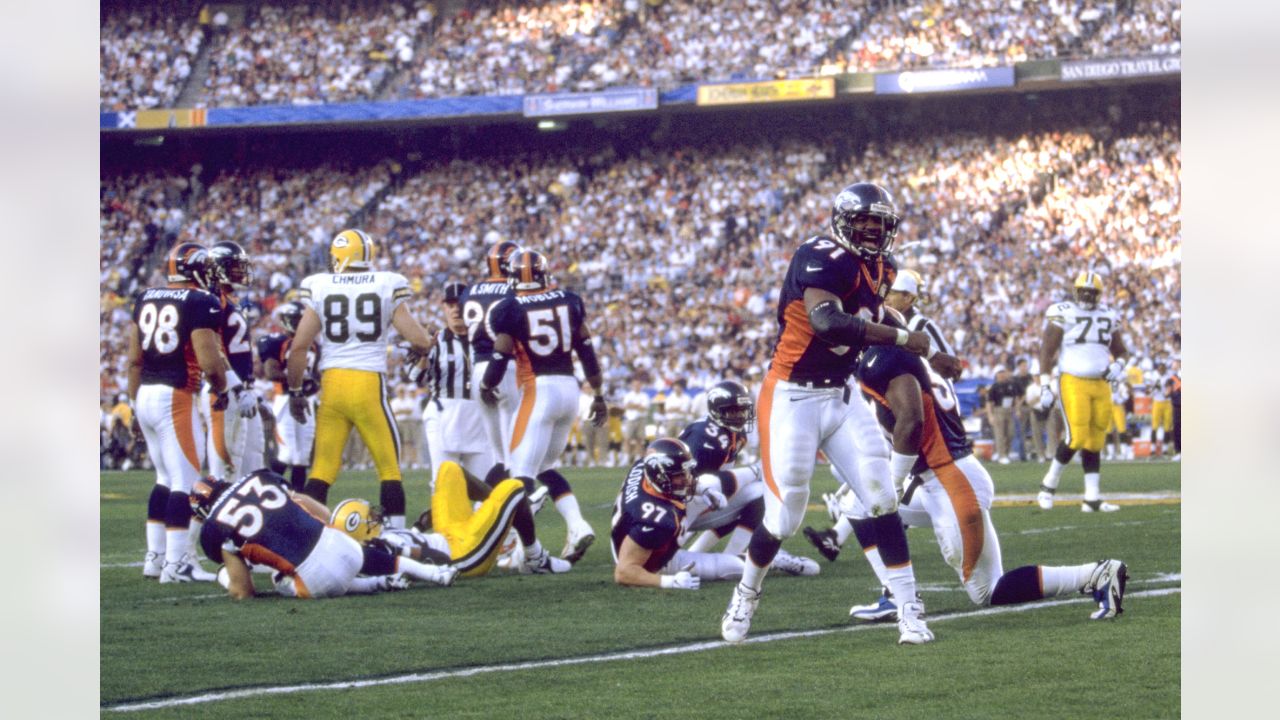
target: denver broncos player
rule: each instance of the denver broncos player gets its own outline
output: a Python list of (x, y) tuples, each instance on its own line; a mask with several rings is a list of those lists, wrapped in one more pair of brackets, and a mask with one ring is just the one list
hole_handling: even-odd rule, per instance
[[(891, 455), (870, 408), (854, 398), (846, 383), (853, 374), (860, 351), (868, 345), (898, 344), (919, 355), (929, 351), (929, 336), (882, 324), (882, 299), (895, 277), (890, 255), (900, 220), (890, 194), (878, 185), (862, 182), (843, 188), (834, 199), (831, 224), (833, 235), (812, 237), (796, 249), (784, 279), (778, 306), (779, 334), (758, 402), (761, 462), (766, 486), (764, 520), (751, 537), (745, 571), (722, 618), (721, 636), (732, 643), (744, 641), (759, 600), (763, 580), (781, 544), (798, 530), (807, 506), (816, 456), (821, 450), (871, 511), (894, 591), (900, 597), (915, 598), (915, 580), (906, 539), (899, 516), (893, 477), (905, 477), (910, 467), (909, 459)], [(918, 644), (932, 640), (919, 601), (903, 603), (899, 642)]]
[(412, 294), (408, 281), (402, 274), (372, 270), (376, 247), (371, 237), (359, 229), (346, 229), (334, 236), (330, 246), (331, 272), (312, 275), (302, 280), (299, 298), (306, 307), (289, 350), (286, 369), (291, 415), (300, 423), (305, 423), (311, 404), (304, 385), (310, 347), (318, 339), (320, 354), (321, 390), (315, 417), (316, 428), (314, 454), (305, 493), (323, 503), (340, 469), (342, 453), (353, 425), (357, 429), (372, 456), (380, 482), (380, 503), (386, 511), (388, 526), (403, 528), (406, 504), (399, 461), (400, 445), (398, 429), (390, 407), (386, 382), (388, 329), (393, 326), (413, 348), (412, 353), (427, 354), (435, 344), (435, 328), (428, 333), (413, 316), (405, 302)]
[[(863, 394), (875, 404), (877, 420), (893, 438), (895, 450), (913, 456), (912, 480), (898, 510), (904, 522), (913, 527), (932, 527), (945, 561), (957, 572), (971, 600), (979, 606), (1017, 604), (1076, 592), (1093, 594), (1100, 606), (1091, 619), (1111, 618), (1120, 613), (1128, 569), (1117, 559), (1071, 566), (1028, 565), (1004, 573), (998, 537), (990, 515), (994, 486), (985, 468), (973, 455), (952, 390), (940, 376), (930, 371), (920, 357), (895, 347), (872, 347), (863, 352), (858, 373)], [(887, 573), (864, 505), (854, 496), (846, 510), (854, 532), (877, 576), (887, 585)], [(897, 605), (888, 592), (874, 604), (851, 608), (851, 615), (859, 619), (880, 619), (896, 616)]]
[(502, 540), (511, 526), (516, 509), (524, 500), (524, 483), (511, 479), (503, 480), (484, 498), (478, 508), (473, 509), (463, 469), (457, 462), (445, 461), (440, 464), (431, 501), (431, 526), (434, 532), (425, 532), (419, 528), (391, 529), (382, 527), (380, 513), (363, 500), (351, 499), (337, 504), (328, 523), (363, 543), (385, 546), (395, 553), (416, 559), (431, 557), (456, 568), (463, 577), (484, 576), (495, 566)]
[(156, 472), (156, 483), (149, 498), (146, 529), (147, 550), (142, 574), (165, 583), (215, 579), (197, 565), (189, 535), (191, 516), (188, 496), (201, 474), (205, 446), (197, 433), (199, 423), (196, 399), (202, 374), (207, 377), (219, 407), (227, 408), (228, 370), (220, 349), (221, 309), (217, 298), (206, 290), (211, 284), (206, 248), (194, 243), (179, 243), (167, 257), (167, 288), (147, 288), (137, 299), (132, 310), (133, 327), (128, 339), (128, 396)]
[[(1120, 333), (1117, 313), (1099, 303), (1103, 288), (1102, 276), (1091, 270), (1078, 274), (1074, 284), (1075, 300), (1056, 304), (1047, 309), (1040, 359), (1041, 408), (1052, 406), (1055, 394), (1060, 400), (1066, 433), (1044, 478), (1037, 499), (1041, 509), (1051, 510), (1064, 467), (1070, 463), (1076, 452), (1080, 451), (1084, 475), (1084, 500), (1080, 508), (1085, 512), (1110, 512), (1119, 510), (1119, 506), (1103, 501), (1100, 494), (1100, 460), (1111, 418), (1111, 393), (1109, 383), (1125, 378), (1123, 357), (1128, 353)], [(1061, 372), (1056, 393), (1052, 387), (1049, 371), (1056, 361)]]
[[(252, 382), (254, 362), (249, 323), (239, 308), (236, 291), (246, 289), (249, 278), (249, 256), (239, 244), (229, 241), (221, 241), (211, 246), (208, 252), (213, 291), (218, 295), (222, 307), (223, 325), (221, 332), (223, 350), (236, 377), (248, 382)], [(228, 417), (224, 411), (211, 408), (207, 386), (200, 400), (207, 419), (208, 459), (210, 474), (225, 480), (229, 475), (239, 476), (264, 468), (262, 420), (258, 415), (259, 400), (255, 391), (249, 389), (244, 413), (233, 413)]]
[[(483, 378), (494, 355), (493, 345), (494, 339), (486, 322), (491, 308), (502, 299), (514, 295), (515, 291), (507, 276), (508, 260), (521, 247), (512, 241), (501, 241), (490, 247), (486, 255), (487, 277), (467, 287), (460, 299), (462, 315), (471, 349), (474, 378)], [(508, 476), (507, 465), (511, 427), (519, 404), (519, 391), (514, 375), (504, 376), (496, 391), (497, 402), (492, 405), (482, 402), (481, 413), (486, 433), (492, 448), (495, 464), (486, 477), (486, 481), (495, 482)]]
[[(288, 467), (291, 487), (300, 492), (305, 487), (307, 467), (310, 461), (315, 432), (315, 423), (298, 423), (289, 411), (290, 398), (284, 390), (288, 352), (305, 309), (298, 301), (287, 301), (276, 308), (275, 319), (284, 332), (275, 332), (259, 338), (257, 348), (264, 377), (276, 384), (272, 409), (276, 422), (277, 459)], [(307, 415), (314, 414), (315, 396), (319, 390), (319, 347), (314, 345), (308, 350), (302, 390), (307, 400)]]
[[(287, 597), (310, 598), (336, 597), (349, 593), (367, 593), (406, 587), (395, 577), (399, 572), (414, 579), (445, 586), (451, 585), (457, 574), (456, 567), (427, 565), (377, 548), (361, 547), (356, 541), (326, 523), (329, 510), (310, 497), (290, 492), (284, 477), (264, 469), (230, 483), (211, 478), (197, 482), (190, 498), (192, 510), (205, 520), (199, 543), (207, 557), (226, 566), (226, 586), (233, 599), (246, 599), (255, 596), (250, 564), (273, 568), (276, 591)], [(393, 577), (356, 577), (360, 575)]]
[[(546, 485), (567, 526), (568, 534), (562, 558), (572, 563), (580, 559), (594, 540), (594, 531), (584, 519), (568, 481), (556, 470), (578, 411), (580, 388), (574, 373), (573, 356), (579, 359), (586, 380), (595, 390), (590, 419), (597, 426), (605, 422), (608, 407), (602, 393), (603, 378), (586, 322), (586, 313), (582, 298), (570, 290), (552, 289), (546, 257), (533, 250), (519, 250), (509, 260), (509, 272), (516, 294), (501, 300), (492, 307), (486, 320), (488, 332), (494, 339), (494, 350), (480, 383), (480, 397), (485, 404), (494, 407), (511, 358), (516, 360), (515, 374), (521, 401), (509, 435), (509, 476), (523, 480), (531, 493), (535, 477)], [(538, 540), (532, 535), (532, 516), (527, 531), (516, 525), (526, 552), (526, 562), (537, 562), (537, 553), (528, 549)]]
[[(686, 532), (706, 531), (687, 549), (692, 552), (702, 552), (710, 549), (720, 538), (732, 534), (724, 552), (730, 555), (741, 555), (763, 516), (765, 492), (758, 465), (743, 467), (731, 467), (748, 443), (748, 433), (755, 420), (755, 407), (749, 392), (741, 383), (725, 379), (707, 390), (707, 417), (689, 424), (678, 437), (693, 453), (695, 463), (694, 474), (698, 497), (691, 500), (687, 510)], [(773, 564), (785, 572), (795, 575), (817, 575), (820, 569), (813, 560), (792, 555), (780, 547)]]

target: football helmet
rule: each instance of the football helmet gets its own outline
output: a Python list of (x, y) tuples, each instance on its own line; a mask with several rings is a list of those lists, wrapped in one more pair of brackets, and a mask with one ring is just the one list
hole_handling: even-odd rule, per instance
[(210, 287), (212, 278), (208, 251), (204, 246), (190, 242), (183, 242), (174, 246), (169, 253), (166, 264), (167, 280), (171, 283), (190, 282), (203, 289)]
[(365, 500), (352, 498), (344, 500), (337, 505), (332, 512), (329, 520), (329, 524), (363, 544), (380, 536), (382, 529), (382, 522), (383, 516), (381, 508), (377, 506), (372, 506)]
[(708, 415), (711, 421), (722, 427), (738, 432), (745, 433), (755, 420), (755, 407), (748, 390), (739, 382), (727, 380), (716, 384), (707, 393)]
[(507, 265), (511, 255), (521, 249), (518, 244), (512, 241), (502, 241), (493, 245), (489, 250), (486, 257), (487, 267), (490, 280), (501, 280), (507, 278)]
[(304, 308), (300, 302), (295, 301), (291, 301), (280, 304), (275, 311), (277, 321), (283, 329), (287, 335), (291, 337), (296, 334), (297, 328), (303, 316)]
[(1091, 270), (1080, 273), (1076, 278), (1074, 284), (1074, 293), (1076, 301), (1088, 310), (1096, 308), (1103, 289), (1103, 284), (1101, 275)]
[(696, 463), (688, 446), (681, 440), (674, 438), (660, 438), (650, 444), (642, 461), (645, 480), (663, 495), (676, 501), (685, 502), (694, 495), (696, 487), (693, 473), (696, 467)]
[(230, 487), (231, 483), (210, 476), (195, 482), (188, 498), (193, 514), (203, 521), (207, 521), (210, 509), (224, 492)]
[(545, 289), (551, 285), (552, 281), (548, 268), (548, 261), (544, 255), (534, 250), (521, 249), (514, 252), (509, 258), (507, 268), (509, 280), (517, 291), (526, 290), (540, 290)]
[(208, 254), (212, 272), (212, 276), (224, 290), (231, 288), (242, 290), (247, 287), (250, 275), (250, 260), (246, 251), (237, 243), (230, 241), (221, 241), (216, 243), (209, 249)]
[(331, 242), (330, 251), (330, 261), (332, 273), (341, 273), (348, 269), (366, 271), (372, 270), (372, 264), (376, 254), (376, 245), (370, 236), (362, 230), (354, 229), (346, 229), (337, 234)]
[[(865, 181), (846, 186), (834, 199), (831, 223), (836, 242), (851, 252), (863, 257), (870, 258), (891, 253), (898, 229), (899, 217), (891, 195), (881, 186)], [(868, 223), (866, 217), (877, 222)]]

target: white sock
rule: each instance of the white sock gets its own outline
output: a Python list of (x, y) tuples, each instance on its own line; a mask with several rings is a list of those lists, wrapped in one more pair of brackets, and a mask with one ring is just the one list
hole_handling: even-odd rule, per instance
[(885, 583), (890, 589), (894, 596), (895, 603), (901, 607), (903, 603), (915, 601), (917, 597), (916, 584), (912, 565), (909, 563), (904, 566), (896, 568), (885, 568)]
[(887, 568), (884, 564), (878, 549), (873, 547), (869, 550), (864, 551), (864, 555), (871, 566), (875, 575), (882, 586), (886, 587), (890, 587), (890, 580)]
[(753, 531), (747, 529), (742, 527), (736, 527), (730, 536), (724, 552), (731, 555), (740, 555), (745, 553), (749, 544)]
[(570, 529), (585, 525), (576, 496), (571, 493), (569, 493), (555, 500), (557, 510), (562, 516)]
[(532, 544), (526, 545), (524, 547), (526, 557), (531, 558), (540, 556), (545, 551), (541, 545), (539, 540), (535, 539)]
[(405, 515), (389, 515), (384, 517), (383, 521), (385, 526), (390, 528), (401, 529), (405, 528)]
[(890, 464), (890, 472), (895, 488), (904, 486), (906, 477), (909, 474), (919, 455), (915, 454), (907, 455), (892, 450)]
[(714, 531), (706, 530), (701, 533), (687, 549), (690, 552), (708, 552), (719, 540)]
[(166, 551), (166, 529), (163, 522), (148, 520), (146, 523), (146, 530), (147, 550), (163, 556)]
[(841, 516), (837, 521), (834, 527), (836, 533), (837, 545), (842, 547), (853, 532), (853, 528), (852, 521), (846, 516)]
[(1047, 487), (1056, 490), (1059, 484), (1061, 475), (1065, 466), (1055, 457), (1052, 461), (1048, 470), (1042, 480), (1042, 484)]
[(1096, 500), (1100, 499), (1100, 473), (1095, 472), (1084, 474), (1084, 499), (1088, 501)]
[(197, 517), (193, 516), (190, 521), (188, 532), (188, 547), (194, 549), (199, 547), (200, 543), (200, 537), (203, 526), (203, 522)]
[(380, 591), (382, 586), (382, 581), (381, 577), (356, 577), (352, 579), (346, 594), (372, 594)]
[(165, 533), (166, 538), (165, 559), (166, 564), (179, 562), (187, 551), (189, 538), (189, 532), (188, 528), (166, 528)]
[(741, 583), (744, 586), (759, 592), (762, 586), (763, 581), (771, 565), (762, 568), (755, 565), (748, 554), (743, 565), (743, 572)]
[(1073, 566), (1040, 566), (1040, 572), (1043, 596), (1047, 598), (1072, 593), (1078, 593), (1087, 583), (1096, 563), (1088, 563), (1083, 565)]

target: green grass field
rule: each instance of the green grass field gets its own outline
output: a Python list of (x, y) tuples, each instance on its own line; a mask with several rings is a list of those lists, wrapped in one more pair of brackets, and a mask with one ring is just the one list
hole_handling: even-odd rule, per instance
[[(732, 583), (708, 583), (695, 593), (615, 587), (607, 539), (609, 510), (623, 471), (568, 469), (568, 476), (599, 539), (569, 575), (464, 578), (450, 588), (417, 588), (401, 593), (310, 601), (265, 597), (239, 604), (226, 599), (217, 584), (163, 585), (141, 578), (146, 498), (153, 480), (149, 473), (106, 473), (101, 484), (101, 704), (107, 710), (191, 698), (199, 702), (145, 709), (142, 714), (160, 717), (574, 717), (814, 718), (864, 716), (883, 718), (1099, 717), (1162, 718), (1180, 716), (1180, 506), (1177, 500), (1127, 503), (1119, 514), (1084, 514), (1069, 500), (1047, 513), (1030, 504), (998, 505), (994, 512), (1006, 569), (1026, 564), (1074, 564), (1106, 557), (1121, 557), (1131, 568), (1125, 615), (1112, 621), (1091, 622), (1089, 598), (1064, 598), (1032, 607), (980, 609), (970, 603), (928, 531), (909, 531), (916, 572), (937, 642), (921, 647), (898, 647), (894, 625), (850, 625), (847, 607), (873, 599), (879, 588), (867, 564), (852, 547), (814, 579), (770, 575), (752, 627), (752, 641), (735, 648), (719, 642), (719, 620), (731, 594)], [(1103, 463), (1105, 493), (1179, 493), (1179, 465), (1166, 463)], [(1000, 494), (1033, 494), (1044, 465), (989, 466)], [(371, 473), (346, 473), (330, 495), (334, 502), (348, 496), (378, 497)], [(564, 544), (564, 524), (550, 505), (538, 517), (540, 539), (554, 551)], [(427, 503), (425, 473), (406, 474), (411, 516)], [(1079, 464), (1065, 474), (1060, 493), (1080, 493)], [(784, 545), (793, 552), (819, 558), (799, 533)], [(826, 469), (819, 469), (812, 498), (835, 487)], [(825, 528), (826, 513), (812, 504), (807, 523)], [(256, 576), (259, 590), (270, 590), (265, 576)]]

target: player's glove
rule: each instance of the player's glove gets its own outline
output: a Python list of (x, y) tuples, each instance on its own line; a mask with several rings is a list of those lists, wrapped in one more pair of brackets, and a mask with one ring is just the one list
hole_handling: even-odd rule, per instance
[(1112, 361), (1108, 367), (1106, 375), (1106, 380), (1109, 382), (1115, 382), (1119, 381), (1125, 377), (1125, 373), (1124, 368), (1121, 363), (1117, 361)]
[(215, 394), (211, 401), (211, 409), (214, 411), (224, 411), (228, 408), (229, 402), (229, 393), (225, 392)]
[(589, 420), (593, 426), (600, 427), (605, 423), (608, 415), (608, 406), (603, 395), (595, 395), (591, 404), (590, 409)]
[(238, 415), (243, 418), (251, 418), (257, 415), (259, 398), (254, 390), (243, 385), (239, 385), (229, 391), (231, 400), (235, 405), (235, 410)]
[(320, 388), (319, 382), (313, 378), (308, 377), (303, 380), (302, 389), (303, 394), (308, 397), (317, 394)]
[(700, 588), (700, 578), (686, 570), (683, 570), (673, 575), (662, 575), (660, 581), (660, 586), (665, 589), (673, 589), (696, 590)]
[(306, 396), (301, 389), (292, 389), (288, 391), (289, 397), (289, 413), (294, 420), (300, 424), (305, 424), (310, 410), (309, 403)]
[(1048, 385), (1042, 385), (1040, 391), (1040, 396), (1037, 409), (1042, 410), (1046, 410), (1052, 407), (1055, 400), (1055, 396), (1052, 388)]
[(704, 498), (708, 505), (708, 510), (716, 510), (727, 506), (728, 501), (722, 490), (722, 486), (719, 477), (711, 473), (707, 473), (698, 477), (696, 481), (696, 493)]
[(488, 407), (496, 407), (500, 398), (497, 388), (481, 386), (479, 392), (481, 401)]

